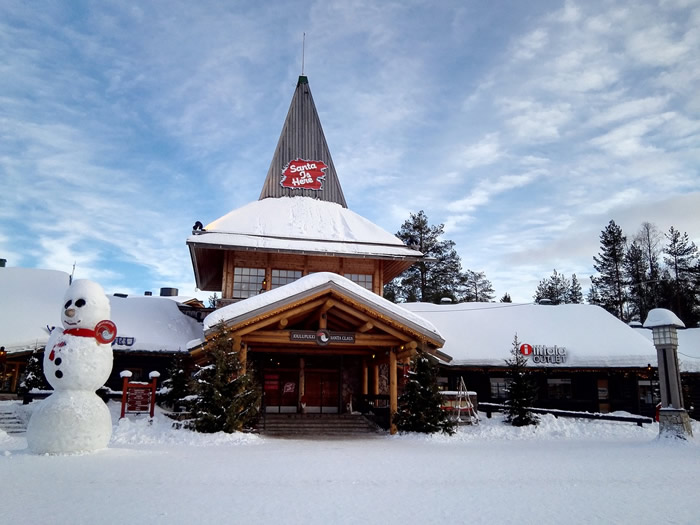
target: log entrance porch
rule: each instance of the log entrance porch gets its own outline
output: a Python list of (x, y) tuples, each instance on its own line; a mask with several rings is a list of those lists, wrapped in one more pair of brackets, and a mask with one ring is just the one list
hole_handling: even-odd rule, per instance
[[(223, 323), (243, 361), (254, 369), (263, 390), (264, 412), (269, 413), (343, 414), (354, 411), (367, 398), (389, 396), (389, 417), (396, 412), (401, 370), (419, 349), (447, 361), (451, 358), (438, 350), (444, 342), (431, 325), (419, 317), (336, 274), (319, 273), (306, 276), (293, 283), (223, 308), (211, 315), (205, 333), (210, 338), (219, 324)], [(192, 352), (196, 360), (204, 358), (203, 348)]]

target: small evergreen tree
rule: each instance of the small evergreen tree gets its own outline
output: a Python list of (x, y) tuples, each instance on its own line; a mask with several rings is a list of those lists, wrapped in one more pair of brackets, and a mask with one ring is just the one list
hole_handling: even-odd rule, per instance
[(398, 410), (394, 417), (394, 422), (400, 432), (408, 432), (433, 433), (440, 431), (449, 434), (454, 434), (454, 424), (442, 408), (443, 398), (438, 389), (437, 382), (437, 366), (432, 363), (427, 356), (420, 353), (412, 360), (408, 380), (405, 386), (404, 391), (398, 400)]
[(161, 391), (163, 394), (163, 403), (172, 410), (179, 412), (186, 404), (186, 397), (190, 394), (189, 355), (178, 354), (174, 359), (171, 366), (168, 370), (168, 378), (163, 383)]
[(535, 302), (539, 302), (544, 299), (548, 300), (551, 304), (556, 305), (563, 304), (568, 302), (571, 289), (571, 281), (554, 269), (552, 276), (539, 282), (536, 292), (533, 298)]
[(257, 421), (259, 415), (261, 394), (250, 369), (243, 373), (238, 350), (233, 348), (233, 340), (226, 332), (222, 323), (214, 337), (209, 341), (206, 353), (208, 364), (197, 368), (191, 383), (191, 389), (194, 395), (191, 407), (193, 418), (189, 426), (200, 432), (211, 433), (221, 431), (230, 433), (252, 427)]
[(532, 379), (531, 371), (527, 368), (527, 359), (520, 351), (520, 344), (516, 334), (513, 341), (511, 352), (511, 358), (504, 361), (508, 368), (507, 375), (510, 380), (508, 388), (508, 397), (505, 410), (506, 422), (514, 426), (536, 425), (539, 421), (536, 415), (528, 409), (534, 404), (536, 396), (536, 388)]
[(28, 362), (19, 386), (17, 391), (21, 395), (25, 395), (34, 389), (41, 390), (52, 390), (45, 378), (43, 370), (43, 354), (40, 352), (35, 350), (32, 354)]
[(463, 292), (460, 298), (460, 302), (488, 302), (493, 301), (495, 293), (491, 282), (486, 277), (484, 272), (477, 272), (470, 270), (466, 270), (461, 276), (461, 284)]
[(582, 304), (584, 300), (580, 283), (577, 278), (576, 274), (572, 274), (572, 277), (570, 283), (570, 287), (567, 296), (567, 303), (574, 304)]
[(501, 298), (500, 301), (502, 303), (512, 303), (512, 301), (511, 297), (507, 291)]

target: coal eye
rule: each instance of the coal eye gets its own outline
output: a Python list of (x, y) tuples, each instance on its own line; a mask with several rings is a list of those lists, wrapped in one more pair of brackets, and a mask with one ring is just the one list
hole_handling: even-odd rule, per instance
[(81, 308), (79, 307), (83, 307), (86, 303), (86, 302), (83, 298), (79, 299), (75, 302), (75, 306)]
[(64, 305), (64, 309), (68, 309), (71, 305), (72, 304), (72, 300), (70, 300)]

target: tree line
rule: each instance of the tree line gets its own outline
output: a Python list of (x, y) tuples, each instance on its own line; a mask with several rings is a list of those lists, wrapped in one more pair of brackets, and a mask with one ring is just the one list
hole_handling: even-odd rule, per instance
[(644, 222), (637, 233), (629, 239), (624, 235), (621, 227), (612, 219), (600, 234), (600, 252), (593, 259), (597, 275), (591, 276), (592, 285), (587, 297), (588, 302), (602, 307), (623, 321), (644, 321), (649, 311), (654, 308), (665, 308), (674, 312), (688, 327), (697, 325), (700, 320), (700, 258), (697, 247), (689, 238), (687, 233), (682, 233), (671, 225), (668, 232), (662, 234), (654, 224)]
[[(697, 246), (673, 226), (663, 235), (654, 224), (645, 222), (629, 241), (615, 221), (611, 221), (600, 234), (600, 252), (593, 258), (596, 275), (591, 276), (591, 286), (585, 299), (589, 304), (599, 305), (623, 321), (644, 320), (652, 308), (666, 308), (674, 312), (688, 326), (696, 326), (700, 320), (700, 258)], [(427, 302), (438, 303), (447, 297), (453, 302), (493, 302), (495, 297), (495, 290), (483, 271), (463, 269), (453, 241), (444, 238), (444, 224), (431, 225), (422, 209), (404, 222), (396, 235), (407, 245), (427, 256), (384, 287), (384, 297), (395, 302)], [(541, 280), (533, 296), (534, 302), (551, 304), (584, 303), (584, 293), (575, 273), (568, 277), (555, 269), (552, 275)], [(500, 302), (511, 302), (510, 294), (506, 293), (500, 298)]]

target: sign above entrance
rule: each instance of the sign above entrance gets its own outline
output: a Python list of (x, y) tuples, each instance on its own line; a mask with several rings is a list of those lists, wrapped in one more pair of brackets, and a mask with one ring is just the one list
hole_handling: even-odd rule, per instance
[(533, 363), (542, 364), (562, 364), (566, 362), (567, 354), (566, 348), (559, 346), (532, 345), (525, 343), (521, 344), (519, 349), (522, 355), (530, 358)]
[(329, 344), (337, 343), (354, 344), (355, 342), (355, 334), (348, 332), (331, 332), (324, 329), (316, 331), (290, 331), (290, 341), (301, 341), (314, 342), (320, 346), (325, 346)]
[(326, 176), (325, 170), (329, 167), (324, 162), (317, 160), (306, 160), (298, 158), (288, 163), (283, 169), (280, 183), (282, 187), (297, 189), (301, 189), (322, 190), (323, 182)]

